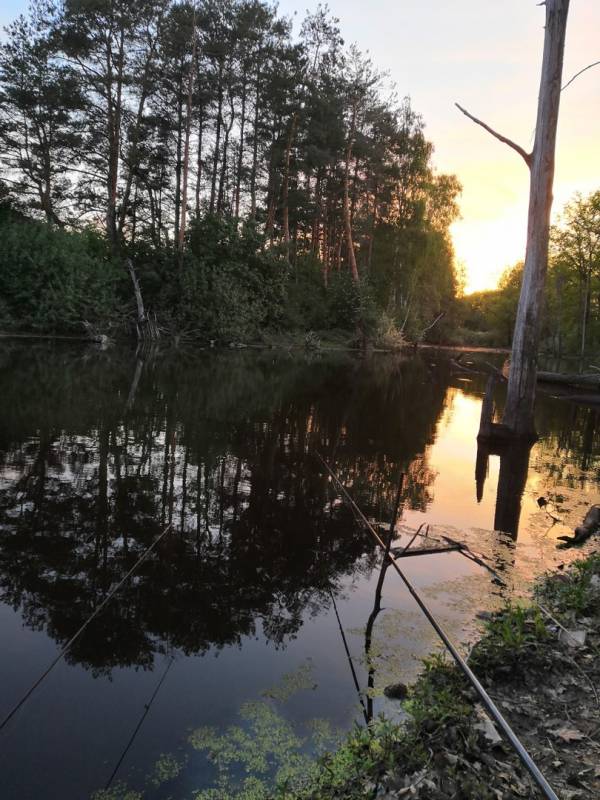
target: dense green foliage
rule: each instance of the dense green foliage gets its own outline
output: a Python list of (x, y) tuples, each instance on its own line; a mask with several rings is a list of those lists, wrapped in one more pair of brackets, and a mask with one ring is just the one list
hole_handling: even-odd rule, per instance
[(275, 255), (261, 250), (262, 238), (253, 225), (246, 225), (239, 232), (233, 220), (214, 216), (209, 216), (194, 223), (190, 231), (189, 246), (180, 268), (175, 270), (169, 269), (169, 253), (163, 253), (163, 276), (156, 275), (156, 252), (150, 249), (141, 276), (147, 297), (163, 319), (171, 319), (175, 330), (191, 335), (237, 341), (255, 337), (263, 327), (278, 327), (285, 298), (286, 271)]
[[(146, 304), (158, 317), (165, 332), (181, 338), (215, 339), (219, 342), (253, 341), (281, 331), (340, 331), (341, 341), (354, 341), (359, 331), (381, 344), (391, 346), (402, 338), (397, 333), (397, 319), (377, 298), (377, 287), (365, 276), (356, 284), (346, 270), (333, 274), (327, 287), (322, 283), (320, 262), (307, 256), (291, 266), (274, 250), (264, 249), (264, 237), (251, 222), (239, 229), (231, 219), (209, 215), (191, 224), (185, 257), (179, 265), (170, 250), (139, 241), (126, 250), (135, 264)], [(79, 231), (67, 230), (12, 213), (0, 213), (0, 327), (5, 330), (83, 334), (85, 328), (111, 335), (125, 333), (134, 322), (134, 304), (129, 279), (121, 258), (113, 254), (105, 236), (88, 227)], [(426, 323), (423, 306), (409, 330)], [(453, 307), (451, 289), (445, 299)]]
[(514, 266), (506, 270), (501, 277), (497, 289), (486, 291), (479, 291), (462, 298), (462, 321), (464, 328), (466, 340), (474, 344), (485, 346), (510, 347), (516, 315), (524, 263), (520, 262)]
[[(551, 233), (550, 260), (545, 292), (545, 310), (542, 329), (542, 349), (555, 355), (572, 354), (584, 355), (597, 350), (600, 345), (600, 190), (584, 198), (578, 193), (565, 207)], [(523, 271), (523, 264), (519, 263), (504, 273), (497, 290), (473, 293), (461, 301), (465, 339), (471, 343), (510, 347)]]
[(83, 332), (82, 321), (107, 328), (119, 320), (124, 274), (120, 266), (111, 255), (105, 239), (90, 229), (77, 233), (54, 228), (44, 223), (5, 216), (0, 218), (0, 325), (4, 328), (44, 331)]
[[(125, 329), (137, 312), (125, 259), (130, 258), (138, 274), (145, 307), (172, 333), (227, 340), (252, 339), (263, 329), (341, 329), (361, 337), (385, 336), (398, 330), (417, 336), (441, 311), (451, 326), (457, 287), (449, 228), (457, 213), (458, 182), (454, 176), (437, 174), (432, 167), (432, 146), (408, 98), (398, 99), (368, 57), (342, 43), (337, 22), (323, 7), (308, 15), (295, 36), (291, 22), (262, 0), (203, 0), (199, 3), (158, 0), (133, 4), (118, 0), (33, 0), (30, 12), (10, 25), (0, 49), (0, 188), (14, 215), (4, 222), (11, 245), (2, 254), (0, 281), (10, 289), (2, 325), (71, 331), (84, 321), (109, 329), (119, 317)], [(17, 213), (32, 220), (29, 235)], [(55, 253), (64, 251), (65, 264), (59, 264)]]

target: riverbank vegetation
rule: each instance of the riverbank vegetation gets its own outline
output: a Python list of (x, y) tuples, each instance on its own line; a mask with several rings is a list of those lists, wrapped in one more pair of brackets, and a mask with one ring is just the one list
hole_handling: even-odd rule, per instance
[(147, 320), (156, 320), (163, 334), (224, 342), (256, 339), (263, 331), (343, 330), (357, 338), (393, 337), (398, 331), (413, 338), (444, 312), (436, 333), (441, 337), (452, 328), (458, 282), (448, 227), (457, 216), (458, 180), (435, 171), (423, 119), (365, 55), (342, 41), (336, 19), (321, 7), (298, 26), (263, 0), (205, 0), (201, 3), (160, 1), (134, 5), (117, 0), (34, 0), (27, 17), (19, 17), (8, 29), (0, 50), (0, 242), (0, 328), (73, 334), (91, 328), (105, 334), (152, 332)]
[[(600, 190), (585, 196), (577, 194), (566, 204), (551, 231), (550, 260), (545, 292), (545, 311), (543, 320), (541, 346), (544, 351), (558, 357), (566, 354), (584, 356), (598, 351), (600, 342)], [(462, 298), (463, 338), (471, 344), (507, 347), (511, 344), (524, 265), (519, 263), (503, 272), (497, 290), (474, 293)]]
[[(471, 653), (470, 663), (546, 777), (562, 797), (572, 800), (597, 797), (600, 789), (598, 726), (598, 648), (600, 644), (600, 556), (595, 554), (574, 563), (568, 569), (546, 576), (537, 583), (535, 597), (548, 613), (542, 613), (537, 603), (525, 607), (509, 605), (489, 619), (486, 632)], [(453, 797), (502, 798), (536, 797), (536, 789), (510, 747), (505, 744), (476, 702), (476, 697), (457, 668), (439, 655), (425, 661), (425, 669), (404, 703), (408, 716), (406, 724), (396, 725), (382, 720), (369, 729), (357, 728), (338, 750), (322, 759), (320, 772), (307, 786), (293, 792), (282, 790), (279, 797), (324, 800), (333, 798), (414, 797), (442, 800)]]

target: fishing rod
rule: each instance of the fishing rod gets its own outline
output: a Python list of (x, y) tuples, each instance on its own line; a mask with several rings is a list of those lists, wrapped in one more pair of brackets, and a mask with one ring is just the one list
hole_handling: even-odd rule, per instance
[(369, 719), (366, 707), (365, 706), (353, 661), (351, 656), (346, 637), (339, 615), (336, 602), (333, 594), (330, 589), (329, 595), (331, 599), (337, 621), (347, 659), (349, 664), (353, 681), (363, 713), (366, 725), (369, 723)]
[(392, 553), (386, 550), (385, 544), (373, 526), (366, 517), (332, 469), (319, 452), (315, 450), (315, 455), (324, 467), (354, 512), (357, 517), (372, 535), (377, 543), (382, 549), (410, 593), (452, 656), (457, 665), (463, 673), (517, 754), (519, 758), (541, 791), (548, 800), (560, 800), (552, 788), (480, 682), (459, 652), (449, 637), (407, 577), (398, 565)]
[(69, 640), (46, 669), (25, 693), (4, 718), (0, 724), (0, 732), (4, 728), (50, 673), (54, 667), (58, 664), (70, 649), (73, 644), (89, 625), (99, 614), (121, 588), (137, 568), (156, 547), (171, 528), (170, 522), (162, 532), (144, 552), (118, 584), (109, 593)]
[[(370, 716), (362, 696), (361, 690), (356, 671), (339, 614), (333, 593), (330, 588), (329, 592), (337, 621), (343, 644), (351, 672), (353, 681), (363, 713), (366, 725), (370, 723)], [(401, 472), (393, 514), (389, 526), (389, 540), (391, 545), (391, 540), (400, 508), (404, 476)], [(380, 596), (384, 578), (383, 568), (378, 581), (376, 592), (376, 596)], [(365, 650), (368, 660), (368, 651), (366, 643)], [(368, 630), (370, 622), (366, 624)]]
[(144, 710), (126, 745), (119, 758), (105, 786), (105, 792), (109, 789), (134, 741), (145, 719), (149, 712), (151, 707), (159, 692), (175, 660), (174, 656), (171, 657), (156, 686), (148, 702), (144, 706)]

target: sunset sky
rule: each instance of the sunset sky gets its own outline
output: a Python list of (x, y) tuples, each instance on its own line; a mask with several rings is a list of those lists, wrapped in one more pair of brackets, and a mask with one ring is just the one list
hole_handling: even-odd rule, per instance
[[(440, 171), (456, 173), (465, 188), (461, 199), (462, 219), (453, 226), (453, 234), (457, 256), (466, 268), (467, 291), (493, 287), (504, 268), (524, 256), (528, 185), (528, 170), (518, 155), (489, 136), (455, 109), (455, 101), (529, 150), (532, 144), (543, 40), (544, 9), (534, 0), (452, 0), (329, 0), (330, 10), (340, 18), (341, 29), (346, 42), (355, 42), (364, 50), (369, 50), (376, 65), (387, 72), (401, 94), (408, 94), (426, 122), (428, 135), (436, 147), (435, 164)], [(559, 133), (555, 190), (555, 212), (576, 190), (584, 193), (600, 188), (600, 66), (582, 75), (563, 95)], [(572, 0), (565, 58), (565, 81), (588, 63), (600, 60), (600, 2), (596, 0)], [(307, 8), (316, 9), (317, 0), (280, 0), (280, 10), (301, 20)], [(0, 9), (0, 23), (4, 25), (27, 7), (25, 0), (4, 0)]]

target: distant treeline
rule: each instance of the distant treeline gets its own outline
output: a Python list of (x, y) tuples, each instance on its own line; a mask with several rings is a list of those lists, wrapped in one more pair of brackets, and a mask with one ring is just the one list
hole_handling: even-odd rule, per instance
[(448, 228), (457, 215), (458, 182), (454, 176), (435, 174), (431, 160), (433, 147), (424, 134), (424, 123), (407, 98), (399, 98), (367, 56), (342, 42), (337, 21), (323, 8), (307, 15), (296, 34), (292, 22), (263, 0), (202, 0), (197, 3), (162, 0), (34, 0), (27, 17), (19, 17), (7, 30), (0, 51), (0, 191), (3, 203), (0, 255), (0, 326), (76, 330), (84, 320), (100, 327), (125, 325), (135, 306), (127, 259), (135, 266), (144, 300), (164, 327), (183, 334), (222, 338), (248, 338), (266, 327), (304, 330), (340, 327), (370, 336), (420, 331), (443, 310), (448, 331), (458, 286)]
[[(600, 190), (585, 197), (577, 193), (565, 207), (551, 231), (550, 259), (545, 292), (545, 308), (541, 347), (546, 352), (558, 356), (567, 354), (584, 356), (600, 350)], [(462, 299), (463, 340), (479, 344), (502, 346), (510, 346), (511, 342), (523, 272), (523, 264), (519, 263), (504, 272), (497, 290), (474, 293)]]

